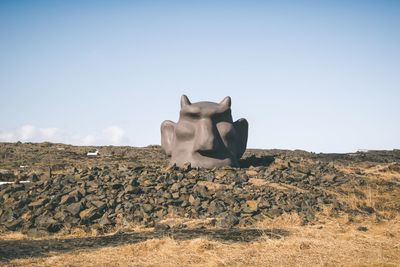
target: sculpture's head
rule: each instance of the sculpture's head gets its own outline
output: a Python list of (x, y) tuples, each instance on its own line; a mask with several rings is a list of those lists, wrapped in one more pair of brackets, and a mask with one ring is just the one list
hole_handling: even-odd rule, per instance
[(227, 166), (238, 166), (238, 161), (246, 149), (248, 132), (248, 123), (244, 118), (233, 123), (231, 112), (231, 97), (224, 98), (220, 103), (206, 102), (191, 103), (185, 94), (181, 98), (181, 108), (179, 120), (177, 123), (170, 121), (164, 121), (161, 126), (161, 144), (167, 155), (171, 156), (171, 164), (176, 163), (179, 167), (188, 162), (195, 167), (200, 167), (209, 168)]

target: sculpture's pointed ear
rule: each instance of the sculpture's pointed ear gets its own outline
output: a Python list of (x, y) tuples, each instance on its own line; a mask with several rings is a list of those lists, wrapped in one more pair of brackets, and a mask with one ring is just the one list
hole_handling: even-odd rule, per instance
[(182, 95), (181, 97), (181, 101), (180, 105), (181, 103), (181, 108), (185, 107), (183, 106), (191, 105), (191, 103), (187, 96), (186, 95)]
[(224, 98), (220, 103), (220, 105), (227, 107), (229, 107), (230, 109), (231, 105), (231, 98), (228, 96)]
[(234, 127), (237, 133), (239, 138), (238, 143), (239, 141), (238, 149), (237, 158), (240, 159), (242, 155), (243, 155), (245, 151), (247, 146), (248, 132), (248, 124), (247, 120), (242, 118), (234, 122)]
[(172, 122), (173, 121), (165, 120), (161, 125), (161, 145), (165, 152), (168, 156), (171, 156), (173, 143), (174, 137), (174, 131), (176, 123)]

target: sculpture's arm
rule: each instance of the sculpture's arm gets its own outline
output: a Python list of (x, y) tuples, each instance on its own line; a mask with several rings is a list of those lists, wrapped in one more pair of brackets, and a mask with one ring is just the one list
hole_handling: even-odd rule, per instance
[(242, 118), (234, 122), (234, 124), (233, 124), (235, 129), (238, 134), (239, 138), (239, 144), (238, 151), (237, 156), (239, 160), (244, 153), (246, 149), (248, 136), (248, 124), (247, 120)]
[(168, 156), (171, 156), (173, 143), (174, 136), (174, 132), (176, 123), (172, 122), (173, 121), (165, 120), (161, 125), (161, 145), (164, 150)]

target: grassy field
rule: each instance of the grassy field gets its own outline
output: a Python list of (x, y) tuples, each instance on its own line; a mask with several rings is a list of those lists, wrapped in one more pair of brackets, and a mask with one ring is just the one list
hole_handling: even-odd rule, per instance
[[(34, 238), (18, 232), (11, 232), (3, 229), (0, 233), (0, 266), (7, 266), (400, 266), (400, 163), (395, 161), (360, 161), (334, 159), (335, 168), (352, 177), (363, 177), (361, 185), (351, 181), (326, 189), (349, 208), (345, 211), (335, 211), (328, 205), (316, 214), (315, 220), (306, 224), (297, 213), (284, 214), (276, 218), (266, 218), (248, 226), (235, 227), (231, 229), (219, 229), (212, 225), (209, 220), (174, 218), (168, 218), (163, 222), (171, 226), (169, 230), (131, 226), (116, 228), (105, 235), (94, 230), (90, 232), (77, 229), (73, 232), (66, 234), (62, 232), (52, 235)], [(5, 169), (13, 160), (7, 153), (8, 161), (3, 163)], [(30, 160), (22, 158), (20, 164)], [(41, 167), (43, 160), (35, 164)], [(75, 160), (84, 164), (80, 157)], [(285, 190), (281, 185), (273, 185)], [(133, 159), (127, 158), (127, 163)], [(65, 165), (69, 168), (68, 161)]]
[[(302, 226), (299, 219), (294, 215), (283, 216), (278, 219), (260, 222), (255, 226), (260, 232), (260, 236), (245, 242), (226, 240), (219, 240), (210, 236), (204, 237), (196, 235), (184, 239), (171, 237), (151, 238), (129, 244), (109, 245), (105, 244), (99, 247), (72, 248), (61, 253), (56, 250), (45, 255), (13, 259), (2, 266), (400, 266), (400, 224), (398, 218), (389, 221), (377, 223), (368, 218), (360, 223), (347, 223), (344, 217), (336, 220), (324, 220), (325, 215), (321, 214), (319, 222), (313, 225)], [(50, 237), (54, 246), (69, 239), (90, 239), (93, 235), (75, 233), (75, 235)], [(27, 239), (24, 235), (14, 233), (1, 236), (2, 240), (25, 241), (29, 243), (33, 239)], [(275, 237), (268, 234), (271, 229), (283, 229), (287, 234)], [(145, 235), (150, 232), (138, 229), (133, 233)], [(49, 240), (48, 238), (34, 240)]]

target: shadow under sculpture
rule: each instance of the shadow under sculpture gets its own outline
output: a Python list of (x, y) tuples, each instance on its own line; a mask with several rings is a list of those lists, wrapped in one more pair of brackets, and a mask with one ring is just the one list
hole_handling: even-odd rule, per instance
[(181, 166), (190, 162), (192, 167), (210, 168), (228, 166), (239, 167), (239, 160), (245, 151), (247, 143), (248, 133), (248, 123), (246, 119), (240, 119), (233, 122), (231, 111), (231, 99), (229, 96), (224, 98), (220, 103), (208, 102), (203, 102), (191, 103), (187, 96), (183, 95), (181, 98), (181, 107), (179, 119), (177, 123), (167, 120), (161, 124), (161, 144), (163, 149), (170, 158), (170, 165), (175, 164)]

